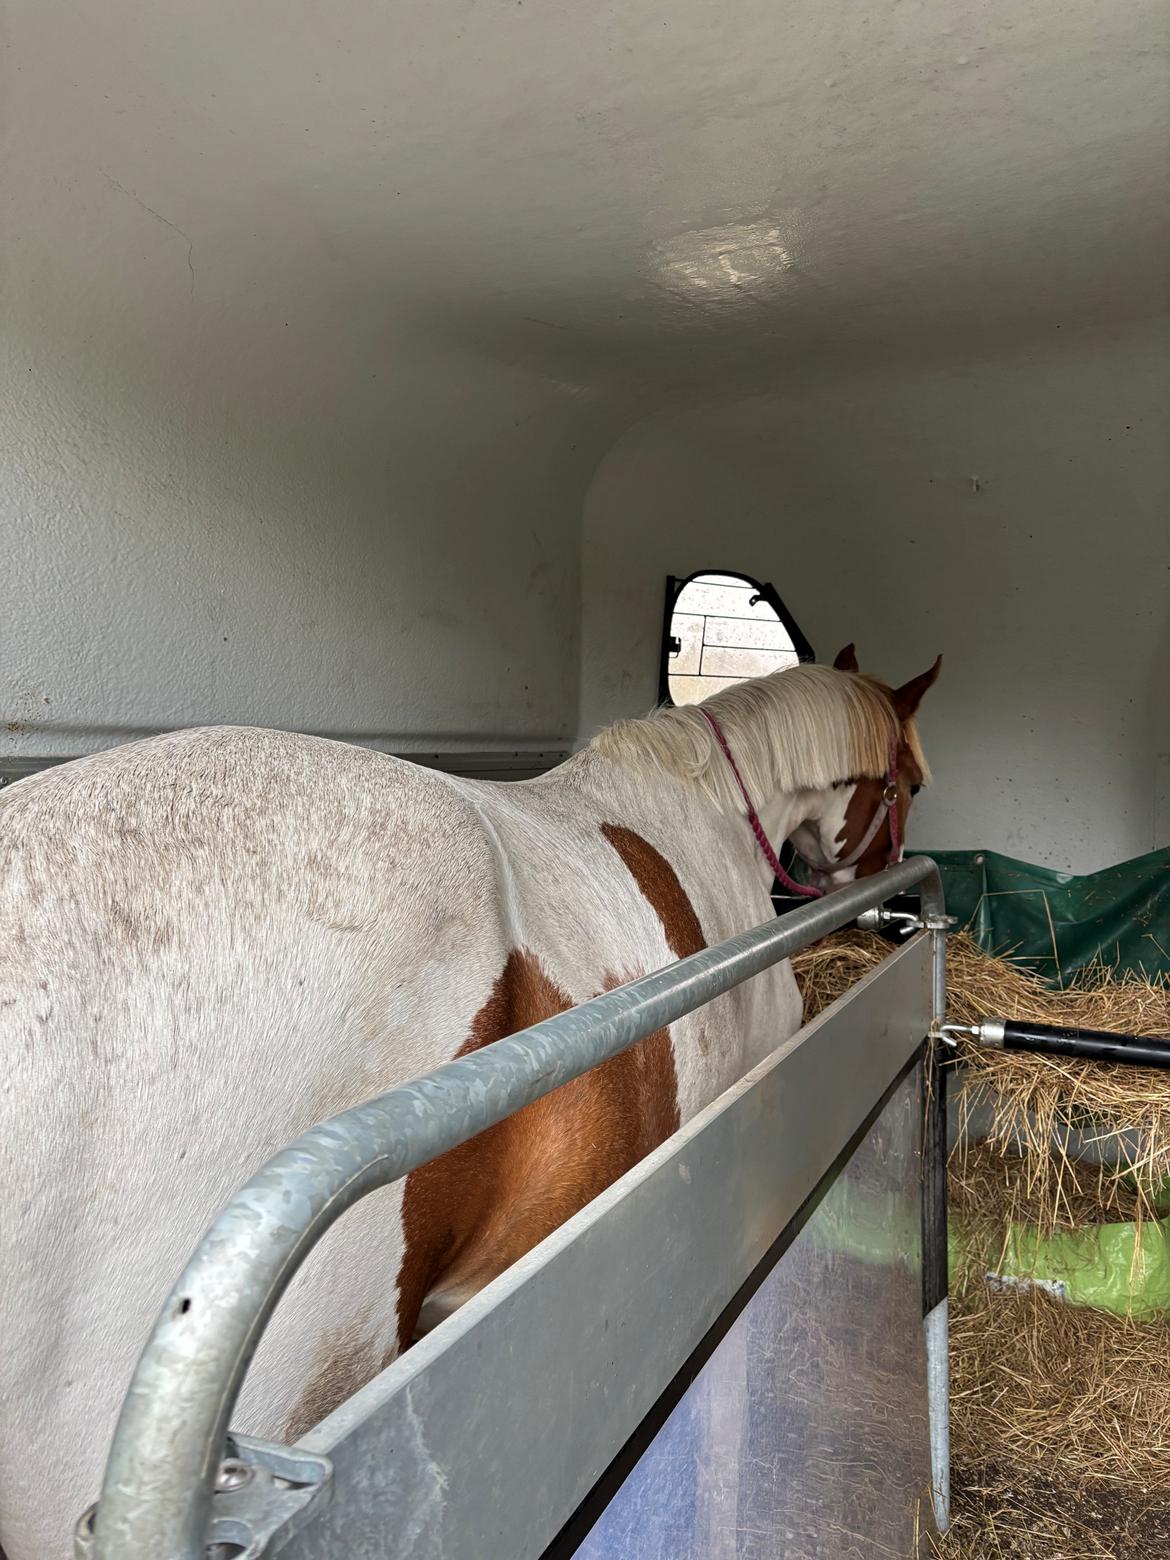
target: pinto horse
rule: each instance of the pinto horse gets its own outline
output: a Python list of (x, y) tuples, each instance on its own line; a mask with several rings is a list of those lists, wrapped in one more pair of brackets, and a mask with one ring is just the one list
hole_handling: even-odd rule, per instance
[[(273, 1153), (318, 1120), (770, 917), (771, 869), (744, 816), (750, 807), (766, 842), (798, 834), (831, 877), (891, 785), (898, 796), (849, 874), (888, 860), (903, 832), (912, 788), (926, 776), (913, 716), (936, 668), (895, 691), (852, 670), (804, 666), (723, 690), (701, 707), (669, 709), (606, 729), (583, 751), (540, 779), (507, 786), (456, 779), (371, 751), (299, 734), (223, 727), (169, 733), (30, 776), (0, 798), (0, 1025), (4, 1062), (0, 1112), (0, 1544), (10, 1560), (57, 1560), (68, 1553), (72, 1522), (96, 1495), (121, 1396), (159, 1305), (217, 1208)], [(778, 965), (363, 1202), (332, 1230), (295, 1280), (261, 1344), (236, 1414), (237, 1429), (294, 1439), (643, 1157), (798, 1028), (802, 1009), (790, 967)]]

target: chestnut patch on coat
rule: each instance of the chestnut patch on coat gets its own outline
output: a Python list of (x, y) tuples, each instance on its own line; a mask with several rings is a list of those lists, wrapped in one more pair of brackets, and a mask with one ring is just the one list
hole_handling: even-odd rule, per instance
[[(837, 837), (837, 859), (847, 858), (861, 841), (882, 801), (887, 781), (866, 777), (857, 781), (845, 815), (843, 826)], [(907, 743), (899, 742), (896, 764), (900, 837), (904, 843), (913, 786), (920, 785), (924, 776)], [(888, 815), (855, 868), (855, 877), (859, 879), (879, 872), (889, 863), (891, 843)]]
[(603, 823), (600, 831), (620, 857), (661, 922), (668, 944), (676, 958), (680, 959), (703, 950), (707, 945), (697, 914), (673, 867), (652, 845), (634, 831), (616, 824)]
[[(405, 1248), (399, 1276), (398, 1333), (400, 1351), (413, 1341), (424, 1299), (449, 1295), (456, 1304), (476, 1293), (674, 1132), (679, 1124), (675, 1068), (669, 1036), (663, 1029), (407, 1176), (402, 1213)], [(513, 949), (457, 1056), (465, 1055), (571, 1007), (570, 997), (552, 981), (533, 952)], [(618, 977), (602, 976), (603, 990), (622, 983)]]

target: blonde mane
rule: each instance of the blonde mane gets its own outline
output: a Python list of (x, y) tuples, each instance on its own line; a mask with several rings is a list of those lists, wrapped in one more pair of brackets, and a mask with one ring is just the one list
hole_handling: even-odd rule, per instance
[[(722, 727), (749, 792), (758, 805), (779, 791), (790, 794), (823, 789), (842, 780), (885, 777), (897, 721), (888, 689), (871, 678), (814, 665), (803, 665), (729, 687), (703, 702)], [(647, 717), (619, 722), (597, 734), (591, 745), (604, 756), (636, 763), (643, 762), (694, 781), (723, 811), (742, 811), (740, 791), (712, 731), (697, 706), (661, 707)], [(928, 770), (912, 720), (904, 726), (904, 736), (926, 780)]]

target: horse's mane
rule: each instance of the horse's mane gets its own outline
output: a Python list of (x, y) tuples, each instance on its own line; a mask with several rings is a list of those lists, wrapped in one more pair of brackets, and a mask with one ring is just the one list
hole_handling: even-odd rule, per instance
[[(814, 665), (804, 665), (737, 684), (708, 697), (703, 706), (720, 722), (750, 795), (759, 803), (779, 791), (790, 793), (822, 789), (842, 780), (885, 777), (897, 721), (888, 688), (871, 678)], [(695, 781), (723, 811), (742, 811), (742, 800), (732, 773), (708, 723), (695, 706), (660, 707), (646, 717), (619, 722), (598, 733), (591, 745), (603, 755), (629, 762), (645, 762)], [(912, 720), (904, 728), (905, 737), (925, 780), (930, 777)]]

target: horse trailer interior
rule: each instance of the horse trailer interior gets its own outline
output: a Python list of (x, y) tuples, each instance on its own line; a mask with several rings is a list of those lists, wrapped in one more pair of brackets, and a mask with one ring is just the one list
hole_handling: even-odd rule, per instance
[[(1116, 1357), (1152, 1359), (1170, 1338), (1170, 1092), (1045, 1110), (1020, 1073), (1020, 1128), (1001, 1126), (991, 1052), (1048, 1054), (1031, 1066), (1164, 1070), (1170, 1026), (1170, 38), (1163, 6), (897, 0), (571, 5), (565, 0), (254, 0), (247, 6), (4, 0), (0, 695), (0, 1185), (0, 1560), (567, 1560), (1151, 1559), (1170, 1530), (1170, 1399), (1092, 1440), (1114, 1409), (1085, 1407), (1075, 1466), (1006, 1474), (969, 1427), (999, 1389), (958, 1360), (947, 1283), (967, 1259), (985, 1305), (1042, 1307), (1056, 1338), (1115, 1304), (1070, 1258), (1083, 1193), (1003, 1213), (1002, 1263), (969, 1254), (977, 1196), (951, 1156), (1043, 1153), (1114, 1169)], [(968, 996), (966, 974), (1012, 961), (1039, 975), (1031, 999)], [(805, 976), (820, 948), (858, 961), (814, 1010)], [(1096, 993), (1098, 1021), (1042, 1005), (1041, 990)], [(1143, 1509), (1098, 1530), (1081, 1488)], [(1039, 1403), (1013, 1362), (1000, 1393)]]

